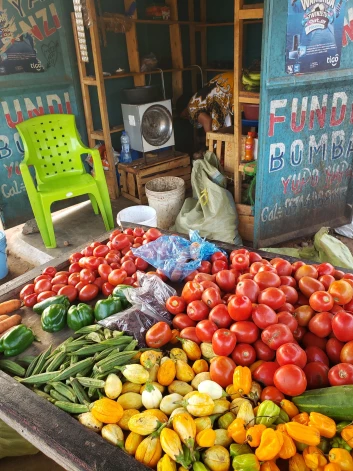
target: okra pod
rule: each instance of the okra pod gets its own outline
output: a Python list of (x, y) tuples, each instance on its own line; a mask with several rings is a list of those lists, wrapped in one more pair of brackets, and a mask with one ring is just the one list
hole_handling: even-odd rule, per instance
[(59, 371), (63, 371), (64, 370), (71, 365), (71, 364), (70, 360), (67, 360), (60, 366)]
[(122, 336), (124, 333), (125, 332), (119, 331), (113, 331), (112, 336), (113, 334), (113, 338), (117, 338)]
[(112, 358), (107, 362), (103, 364), (96, 369), (98, 373), (105, 373), (105, 372), (110, 370), (114, 367), (126, 365), (136, 353), (137, 352), (120, 352), (124, 354), (124, 356), (115, 357)]
[(54, 403), (57, 401), (53, 398), (48, 394), (47, 393), (40, 390), (36, 388), (34, 388), (33, 391), (34, 393), (43, 398), (47, 400), (52, 403)]
[(67, 401), (67, 398), (61, 394), (53, 388), (53, 389), (50, 390), (50, 396), (57, 401)]
[(26, 378), (32, 375), (33, 372), (36, 365), (39, 360), (39, 356), (36, 356), (29, 365), (27, 369), (25, 374), (25, 378)]
[(77, 377), (78, 382), (83, 386), (85, 387), (104, 388), (105, 384), (105, 381), (93, 378), (87, 377)]
[(87, 377), (91, 375), (92, 369), (93, 368), (92, 365), (90, 365), (85, 369), (80, 372), (81, 373), (76, 374), (76, 376), (85, 377)]
[(98, 324), (94, 324), (92, 325), (83, 327), (74, 333), (77, 334), (88, 334), (92, 332), (96, 332), (100, 330), (102, 330), (102, 326), (101, 326)]
[(81, 347), (83, 348), (78, 349), (72, 353), (71, 354), (79, 356), (89, 356), (96, 353), (100, 352), (106, 349), (108, 347), (102, 343), (97, 343), (92, 345), (86, 346)]
[(103, 359), (107, 358), (110, 354), (115, 353), (119, 351), (119, 349), (115, 347), (109, 347), (104, 350), (96, 355), (96, 362), (98, 362)]
[(86, 336), (86, 339), (91, 340), (94, 342), (99, 343), (105, 339), (104, 336), (105, 335), (102, 335), (98, 332), (92, 332)]
[(45, 385), (44, 388), (44, 392), (46, 393), (50, 393), (50, 390), (54, 387), (49, 383)]
[(61, 348), (61, 351), (65, 351), (66, 353), (70, 353), (75, 352), (83, 347), (86, 347), (90, 345), (95, 345), (92, 341), (82, 340), (79, 341), (70, 343), (69, 345), (65, 345), (65, 346)]
[(133, 339), (133, 337), (131, 336), (122, 336), (122, 337), (106, 339), (100, 343), (107, 346), (120, 346), (124, 345), (125, 346), (129, 344)]
[(95, 359), (94, 361), (93, 357), (90, 357), (80, 361), (74, 365), (70, 366), (60, 373), (59, 374), (55, 379), (55, 381), (62, 381), (73, 376), (73, 378), (76, 374), (81, 372), (89, 367), (93, 366)]
[(50, 358), (54, 357), (57, 353), (61, 351), (60, 349), (64, 346), (70, 343), (74, 340), (74, 337), (70, 337), (56, 347), (51, 353), (49, 357)]
[(13, 361), (9, 360), (0, 360), (0, 370), (2, 370), (6, 372), (23, 378), (26, 372), (25, 368), (24, 368), (17, 363)]
[(123, 351), (134, 351), (137, 345), (138, 345), (138, 341), (134, 340), (132, 340), (124, 349)]
[(58, 401), (54, 404), (61, 409), (71, 414), (75, 414), (75, 415), (87, 412), (89, 412), (89, 408), (87, 405), (74, 403), (63, 401)]
[(32, 375), (34, 375), (42, 373), (44, 371), (44, 367), (47, 359), (51, 352), (52, 346), (51, 344), (42, 354), (40, 354), (38, 361), (32, 373)]
[(88, 396), (83, 387), (79, 382), (77, 378), (70, 378), (70, 381), (73, 389), (80, 404), (89, 405), (90, 401)]
[(47, 366), (46, 371), (48, 372), (57, 371), (61, 365), (65, 360), (67, 355), (66, 354), (65, 352), (58, 352), (52, 359), (49, 365)]
[(25, 378), (21, 379), (20, 380), (21, 383), (26, 384), (43, 384), (53, 380), (61, 372), (55, 371), (53, 372), (48, 372), (42, 373)]
[(61, 382), (52, 382), (51, 384), (56, 391), (63, 396), (68, 400), (71, 402), (76, 402), (77, 399), (74, 390), (69, 386)]
[(79, 357), (76, 355), (71, 355), (70, 358), (70, 364), (72, 365), (76, 364), (79, 360)]
[(18, 361), (27, 365), (31, 365), (30, 364), (33, 360), (37, 358), (38, 357), (36, 357), (32, 355), (25, 355), (18, 359)]
[(105, 339), (109, 339), (112, 338), (112, 331), (110, 329), (104, 328), (103, 332)]

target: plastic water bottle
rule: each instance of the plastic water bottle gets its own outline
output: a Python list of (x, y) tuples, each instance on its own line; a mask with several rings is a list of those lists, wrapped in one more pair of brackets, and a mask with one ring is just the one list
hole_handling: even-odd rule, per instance
[(132, 159), (130, 149), (130, 140), (128, 134), (124, 131), (123, 130), (121, 137), (121, 147), (120, 162), (123, 163), (131, 163)]

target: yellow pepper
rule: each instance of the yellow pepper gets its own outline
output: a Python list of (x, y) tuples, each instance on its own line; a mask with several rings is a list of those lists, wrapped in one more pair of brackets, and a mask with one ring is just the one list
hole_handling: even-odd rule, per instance
[(241, 393), (242, 394), (249, 394), (249, 393), (251, 389), (252, 381), (252, 377), (251, 372), (249, 368), (245, 366), (245, 367), (241, 366), (237, 366), (234, 371), (233, 376), (233, 383), (235, 390)]
[(211, 447), (215, 445), (216, 437), (216, 432), (212, 429), (206, 429), (204, 430), (199, 432), (196, 436), (196, 442), (198, 446), (203, 448), (207, 448)]
[(283, 445), (283, 436), (282, 432), (277, 431), (270, 428), (268, 428), (262, 433), (259, 447), (255, 450), (255, 454), (260, 461), (271, 461), (277, 456), (281, 449)]
[(276, 464), (275, 461), (271, 460), (272, 461), (266, 461), (261, 464), (260, 471), (280, 471), (280, 470)]
[(340, 448), (332, 448), (329, 453), (329, 461), (332, 463), (338, 464), (340, 467), (342, 471), (352, 471), (353, 469), (353, 459), (349, 452), (347, 450)]
[(251, 447), (255, 448), (259, 446), (260, 445), (261, 437), (262, 433), (266, 430), (266, 426), (262, 424), (258, 424), (251, 427), (246, 430), (246, 438), (247, 442)]
[(324, 466), (324, 471), (341, 471), (341, 467), (338, 464), (334, 463), (329, 463)]
[(294, 442), (292, 438), (285, 432), (279, 431), (279, 433), (282, 433), (283, 439), (283, 444), (279, 453), (279, 457), (286, 460), (291, 458), (292, 457), (296, 454), (296, 447)]
[(210, 418), (211, 417), (198, 417), (200, 418), (195, 418), (194, 420), (196, 427), (196, 433), (198, 433), (203, 430), (212, 428), (212, 422)]
[(157, 471), (176, 471), (176, 462), (171, 459), (166, 453), (158, 462), (157, 465)]
[(316, 470), (320, 467), (324, 466), (327, 464), (327, 460), (321, 450), (315, 446), (308, 446), (308, 447), (304, 449), (303, 454), (304, 460), (307, 466), (311, 469)]
[(192, 368), (195, 374), (198, 374), (203, 372), (207, 372), (209, 371), (209, 367), (207, 361), (203, 359), (198, 359), (193, 363)]
[(314, 427), (319, 431), (321, 436), (328, 438), (334, 437), (336, 433), (336, 425), (335, 421), (328, 417), (320, 413), (315, 412), (311, 412), (309, 416), (309, 424), (308, 422), (309, 427)]
[(283, 399), (280, 404), (280, 407), (287, 413), (291, 420), (292, 418), (299, 414), (299, 410), (293, 402), (286, 399)]
[(228, 436), (232, 438), (235, 442), (239, 444), (243, 444), (246, 440), (246, 432), (245, 421), (242, 419), (235, 419), (230, 425), (227, 430)]
[(305, 463), (305, 461), (302, 455), (298, 453), (296, 453), (289, 461), (289, 471), (310, 471), (309, 469)]
[(349, 425), (349, 426), (344, 427), (341, 433), (341, 437), (346, 441), (349, 446), (353, 448), (353, 425)]
[(309, 414), (305, 412), (298, 414), (293, 417), (292, 416), (292, 421), (299, 423), (303, 425), (308, 425), (309, 421)]
[(289, 436), (294, 440), (307, 445), (316, 446), (320, 443), (320, 433), (316, 428), (305, 425), (295, 422), (290, 422), (285, 424), (286, 430)]

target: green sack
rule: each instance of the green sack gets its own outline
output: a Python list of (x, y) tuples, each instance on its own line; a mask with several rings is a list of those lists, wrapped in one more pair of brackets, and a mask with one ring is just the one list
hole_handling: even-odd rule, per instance
[(233, 197), (230, 192), (226, 189), (226, 178), (222, 172), (222, 168), (215, 154), (207, 150), (203, 160), (198, 160), (194, 162), (191, 176), (191, 180), (193, 193), (193, 198), (187, 198), (176, 220), (175, 226), (170, 230), (188, 234), (190, 229), (199, 231), (200, 235), (210, 240), (214, 239), (241, 246), (242, 242), (238, 232), (238, 217)]
[(0, 459), (7, 457), (21, 456), (26, 455), (31, 455), (35, 454), (40, 451), (37, 449), (14, 430), (10, 427), (4, 422), (0, 420)]

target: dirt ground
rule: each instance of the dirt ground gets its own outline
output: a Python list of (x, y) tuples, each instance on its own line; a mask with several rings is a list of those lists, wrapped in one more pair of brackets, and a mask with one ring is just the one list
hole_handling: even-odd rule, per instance
[(34, 266), (19, 258), (15, 255), (8, 251), (7, 258), (9, 270), (9, 271), (8, 275), (4, 278), (0, 280), (0, 285), (5, 283), (25, 273), (33, 268), (34, 268)]

